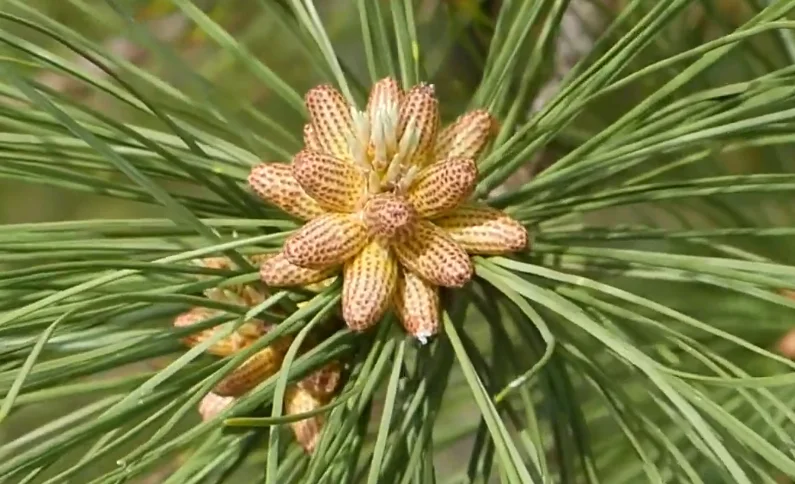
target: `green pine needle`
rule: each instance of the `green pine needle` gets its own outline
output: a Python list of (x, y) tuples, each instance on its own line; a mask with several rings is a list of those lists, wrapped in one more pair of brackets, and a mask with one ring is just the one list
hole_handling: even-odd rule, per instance
[[(240, 482), (489, 483), (777, 482), (795, 478), (792, 436), (795, 425), (795, 366), (780, 339), (792, 330), (794, 299), (795, 86), (793, 1), (571, 1), (523, 2), (461, 0), (370, 2), (255, 1), (248, 4), (198, 0), (66, 2), (6, 0), (0, 13), (0, 378), (0, 481), (30, 483), (152, 481), (171, 483)], [(388, 75), (408, 87), (423, 81), (434, 84), (446, 124), (467, 109), (485, 107), (500, 120), (500, 131), (480, 160), (476, 197), (511, 214), (533, 233), (532, 250), (511, 257), (475, 257), (476, 279), (461, 289), (443, 291), (442, 332), (425, 346), (406, 336), (392, 314), (365, 334), (327, 326), (339, 312), (341, 279), (319, 291), (278, 291), (253, 304), (208, 299), (203, 292), (260, 283), (250, 255), (277, 252), (299, 222), (253, 195), (246, 182), (251, 167), (264, 160), (287, 162), (302, 146), (305, 91), (328, 82), (361, 106), (372, 83)], [(196, 409), (206, 394), (249, 358), (285, 336), (293, 339), (281, 369), (205, 422)], [(344, 364), (343, 379), (335, 397), (300, 415), (285, 414), (286, 389), (330, 361)], [(228, 357), (211, 356), (207, 350), (253, 318), (275, 323), (274, 329)], [(315, 450), (310, 456), (295, 443), (289, 426), (308, 416), (325, 422)], [(194, 326), (174, 328), (172, 319), (192, 306), (214, 311), (213, 317)], [(196, 265), (195, 259), (224, 255), (236, 264), (226, 270)], [(183, 338), (213, 328), (217, 332), (188, 349)]]

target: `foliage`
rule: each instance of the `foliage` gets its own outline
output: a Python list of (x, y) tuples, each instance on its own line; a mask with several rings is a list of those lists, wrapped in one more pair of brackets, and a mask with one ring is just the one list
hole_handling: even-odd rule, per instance
[[(792, 1), (632, 0), (596, 3), (610, 24), (540, 108), (532, 103), (555, 73), (563, 15), (576, 1), (323, 2), (259, 0), (238, 11), (231, 2), (47, 2), (4, 0), (0, 28), (0, 176), (7, 181), (81, 193), (87, 205), (122, 199), (140, 218), (93, 218), (0, 225), (0, 378), (2, 434), (0, 474), (7, 482), (120, 482), (161, 471), (163, 483), (236, 481), (245, 477), (270, 482), (485, 482), (495, 476), (506, 482), (772, 482), (781, 475), (795, 476), (792, 442), (795, 396), (792, 362), (765, 349), (788, 328), (795, 302), (779, 291), (795, 288), (792, 208), (795, 101)], [(515, 258), (478, 258), (476, 281), (445, 298), (444, 334), (423, 347), (387, 323), (364, 335), (343, 330), (292, 362), (216, 419), (199, 424), (195, 408), (202, 396), (246, 357), (283, 334), (297, 334), (338, 302), (338, 284), (317, 295), (282, 291), (252, 309), (225, 304), (230, 326), (279, 306), (291, 310), (278, 328), (238, 355), (220, 360), (202, 354), (208, 344), (186, 350), (178, 340), (195, 329), (174, 329), (169, 321), (185, 307), (210, 304), (199, 292), (208, 287), (258, 280), (253, 266), (214, 271), (187, 263), (200, 256), (223, 254), (233, 257), (277, 249), (296, 224), (291, 218), (255, 199), (244, 184), (250, 167), (262, 159), (288, 160), (299, 147), (305, 90), (322, 81), (332, 82), (360, 104), (371, 81), (394, 74), (407, 86), (424, 79), (435, 83), (448, 120), (470, 107), (486, 107), (502, 121), (501, 133), (481, 162), (477, 194), (522, 220), (535, 234), (532, 252)], [(291, 442), (280, 407), (287, 383), (338, 357), (351, 363), (346, 385), (332, 406), (319, 448), (310, 458)], [(141, 50), (135, 60), (113, 50), (118, 35)], [(170, 38), (152, 16), (183, 23)], [(242, 426), (224, 426), (225, 418), (263, 416)], [(529, 166), (537, 167), (531, 180), (514, 178)]]

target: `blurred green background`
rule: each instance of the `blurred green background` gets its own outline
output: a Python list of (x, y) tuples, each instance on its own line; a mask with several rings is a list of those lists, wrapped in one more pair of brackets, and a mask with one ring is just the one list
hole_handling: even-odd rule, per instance
[[(62, 1), (40, 0), (16, 2), (0, 0), (0, 11), (36, 19), (40, 14), (103, 44), (106, 49), (198, 99), (207, 94), (201, 82), (212, 84), (217, 97), (223, 98), (231, 111), (244, 120), (257, 111), (266, 112), (283, 122), (283, 129), (292, 134), (300, 132), (303, 121), (285, 109), (250, 71), (211, 40), (167, 0), (123, 0), (116, 3), (133, 13), (140, 27), (149, 30), (161, 44), (155, 54), (145, 42), (141, 42), (107, 2), (99, 1)], [(99, 218), (162, 217), (161, 209), (151, 205), (27, 182), (0, 180), (0, 225)], [(255, 56), (302, 93), (325, 79), (310, 66), (294, 60), (303, 54), (292, 33), (279, 19), (261, 15), (261, 6), (252, 0), (197, 0), (193, 3), (206, 12), (238, 40), (245, 43)], [(354, 2), (318, 2), (329, 34), (351, 72), (365, 73)], [(17, 412), (0, 427), (0, 444), (27, 435), (34, 437), (37, 428), (83, 406), (89, 407), (103, 395), (96, 392), (90, 395), (29, 406)], [(44, 85), (71, 96), (76, 102), (90, 105), (117, 120), (146, 126), (149, 121), (115, 100), (98, 94), (73, 78), (49, 71), (31, 71), (30, 76)], [(58, 43), (12, 25), (10, 32), (60, 55), (94, 75), (100, 71)], [(76, 475), (71, 482), (81, 482), (118, 466), (113, 456), (126, 454), (152, 433), (146, 432), (108, 456), (97, 461), (90, 472)], [(149, 362), (134, 364), (88, 378), (99, 379), (133, 375), (162, 368), (173, 357), (164, 357)], [(435, 10), (448, 6), (430, 1), (417, 13), (428, 41), (435, 35)], [(178, 459), (168, 461), (149, 476), (131, 482), (161, 483), (179, 463)], [(273, 134), (266, 129), (259, 134), (265, 142), (256, 145), (261, 159), (277, 159), (285, 155), (267, 145)], [(449, 85), (463, 88), (478, 81), (469, 64), (463, 63), (457, 67), (461, 74)], [(474, 15), (482, 15), (476, 2), (460, 2), (465, 9), (459, 29), (464, 29)], [(242, 468), (237, 471), (237, 482), (249, 482), (250, 476), (261, 475), (261, 468), (252, 469)], [(443, 43), (430, 49), (425, 55), (442, 57), (452, 45)], [(71, 462), (66, 459), (48, 470), (45, 477), (64, 469)], [(192, 427), (200, 420), (196, 412), (176, 430)], [(447, 117), (457, 114), (462, 106), (446, 103)], [(89, 449), (87, 444), (71, 452), (77, 460)], [(450, 80), (457, 75), (452, 71), (443, 72), (439, 77)], [(450, 457), (440, 456), (455, 468), (455, 452)], [(282, 137), (273, 141), (290, 146)], [(187, 71), (192, 71), (206, 81), (200, 81)], [(300, 147), (293, 139), (293, 152)], [(119, 175), (108, 174), (109, 180)]]
[[(198, 99), (205, 95), (222, 96), (227, 107), (247, 123), (259, 111), (276, 114), (288, 133), (300, 133), (301, 120), (292, 115), (280, 116), (285, 107), (267, 91), (253, 74), (212, 41), (165, 0), (118, 2), (133, 11), (140, 25), (153, 32), (159, 41), (170, 46), (171, 56), (153, 55), (146, 45), (136, 40), (124, 23), (104, 1), (35, 1), (24, 2), (0, 1), (0, 8), (15, 12), (43, 14), (94, 39), (101, 39), (106, 48)], [(447, 118), (461, 111), (462, 103), (444, 103), (445, 97), (460, 100), (478, 81), (478, 57), (485, 53), (479, 26), (487, 26), (497, 3), (474, 0), (427, 1), (420, 2), (416, 13), (426, 59), (437, 69), (434, 78), (447, 88), (440, 91)], [(158, 216), (158, 208), (134, 202), (20, 182), (0, 181), (0, 223), (6, 224), (93, 218), (118, 218)], [(321, 81), (323, 75), (296, 61), (299, 47), (288, 28), (277, 19), (251, 13), (258, 8), (254, 0), (195, 1), (236, 39), (243, 39), (252, 53), (301, 92)], [(707, 18), (703, 9), (690, 10), (674, 30), (650, 49), (650, 58), (661, 58), (731, 30), (748, 18), (742, 1), (728, 0), (708, 3), (720, 12)], [(363, 57), (353, 1), (320, 2), (325, 24), (346, 68), (352, 73), (364, 73)], [(752, 318), (760, 342), (772, 345), (785, 322), (783, 313), (765, 306), (765, 313), (741, 299), (726, 299), (727, 328), (742, 332)], [(106, 116), (135, 123), (141, 121), (120, 103), (92, 93), (74, 80), (48, 72), (30, 72), (40, 82), (101, 110)], [(640, 85), (592, 109), (576, 128), (596, 131), (657, 86)], [(19, 413), (0, 432), (0, 440), (17, 437), (64, 412), (49, 402), (46, 407), (30, 407)], [(765, 164), (775, 164), (762, 150), (725, 155), (727, 173), (759, 172)], [(283, 137), (264, 129), (249, 147), (262, 159), (277, 158), (284, 155), (268, 143), (272, 136)], [(727, 62), (715, 76), (722, 84), (765, 67)], [(637, 212), (613, 208), (608, 214), (594, 214), (595, 220), (622, 223), (637, 221)], [(667, 211), (648, 210), (644, 215), (657, 226), (676, 225)], [(36, 43), (72, 59), (77, 66), (86, 64), (61, 46), (36, 37)], [(596, 1), (607, 19), (622, 6), (622, 1)], [(788, 210), (774, 204), (764, 210), (772, 222), (789, 216)], [(157, 368), (157, 361), (116, 370), (112, 376)], [(210, 95), (195, 78), (185, 73), (188, 67), (217, 89)], [(657, 299), (682, 300), (689, 288), (667, 294), (654, 293)], [(449, 37), (438, 32), (458, 32), (461, 43), (435, 42), (435, 38)], [(77, 398), (59, 403), (71, 409), (89, 402)], [(454, 467), (457, 450), (454, 446), (442, 459)], [(443, 21), (436, 9), (452, 9), (452, 21)], [(280, 139), (278, 145), (298, 148), (297, 140)], [(787, 260), (786, 251), (765, 247)], [(765, 40), (748, 48), (765, 49)], [(516, 184), (527, 180), (528, 173), (514, 180)], [(685, 218), (699, 216), (685, 211), (681, 215)], [(690, 314), (698, 315), (697, 300)], [(31, 36), (29, 32), (13, 32), (19, 36)], [(634, 290), (642, 292), (643, 288), (635, 282)], [(573, 45), (584, 39), (568, 39)], [(99, 465), (115, 466), (110, 460)], [(604, 28), (605, 22), (592, 28)]]

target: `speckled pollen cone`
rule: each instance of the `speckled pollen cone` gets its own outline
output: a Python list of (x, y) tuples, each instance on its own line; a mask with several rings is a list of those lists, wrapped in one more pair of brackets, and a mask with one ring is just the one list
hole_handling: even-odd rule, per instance
[(389, 303), (389, 299), (396, 286), (398, 271), (396, 260), (391, 256), (389, 246), (377, 239), (373, 239), (354, 259), (345, 264), (342, 303), (343, 318), (351, 329), (359, 331), (369, 328), (385, 311)]
[[(249, 285), (230, 285), (226, 284), (206, 289), (203, 294), (210, 299), (217, 301), (226, 302), (242, 305), (254, 305), (264, 300), (264, 293)], [(198, 266), (208, 269), (212, 269), (220, 271), (232, 271), (236, 269), (236, 265), (232, 261), (225, 257), (210, 257), (193, 261)], [(248, 262), (256, 263), (250, 260)], [(209, 278), (214, 276), (205, 276)]]
[[(214, 419), (242, 396), (264, 381), (273, 376), (281, 369), (284, 357), (292, 341), (292, 337), (286, 336), (277, 339), (251, 356), (218, 383), (211, 392), (205, 395), (197, 407), (203, 421)], [(288, 387), (285, 395), (284, 408), (285, 414), (292, 415), (310, 412), (329, 403), (340, 387), (343, 367), (338, 361), (332, 361)], [(276, 326), (259, 320), (251, 320), (238, 327), (236, 331), (210, 346), (207, 351), (218, 356), (231, 356), (253, 344)], [(324, 422), (323, 415), (312, 415), (290, 424), (298, 444), (307, 452), (312, 452), (317, 444)], [(239, 285), (231, 289), (206, 291), (206, 296), (211, 299), (252, 306), (264, 300), (267, 294), (251, 285)], [(188, 327), (223, 314), (218, 310), (196, 307), (177, 316), (173, 322), (176, 327)], [(202, 343), (223, 329), (216, 325), (183, 338), (185, 344), (192, 347)], [(230, 269), (234, 265), (226, 258), (211, 258), (198, 262), (205, 267), (217, 269)], [(251, 262), (263, 264), (276, 257), (268, 255), (251, 257)], [(307, 341), (310, 348), (317, 341), (311, 333)]]
[[(310, 412), (330, 403), (331, 399), (339, 390), (341, 382), (342, 368), (340, 362), (332, 362), (314, 371), (293, 385), (287, 388), (285, 395), (284, 407), (285, 415), (296, 415)], [(320, 438), (325, 419), (324, 414), (316, 414), (291, 423), (290, 426), (295, 436), (296, 440), (306, 452), (311, 454), (315, 449)]]
[(226, 397), (220, 396), (214, 393), (210, 392), (203, 397), (199, 404), (199, 412), (203, 421), (213, 420), (217, 415), (234, 403), (236, 399), (235, 397)]
[(368, 239), (367, 228), (357, 214), (351, 214), (329, 213), (310, 221), (300, 230), (286, 240), (283, 249), (284, 256), (291, 263), (300, 267), (319, 270), (338, 264), (353, 257), (363, 249)]
[(397, 289), (395, 293), (395, 307), (405, 330), (410, 334), (414, 335), (421, 340), (429, 337), (437, 331), (435, 322), (439, 320), (439, 302), (438, 287), (426, 281), (413, 272), (405, 271), (399, 280)]
[(528, 245), (528, 233), (522, 225), (501, 211), (489, 207), (477, 206), (465, 206), (437, 219), (433, 222), (445, 231), (448, 236), (469, 253), (498, 255), (506, 252), (521, 251)]
[(296, 384), (304, 390), (321, 399), (327, 399), (333, 396), (339, 390), (340, 386), (343, 368), (340, 362), (333, 361), (309, 374)]
[(251, 390), (263, 381), (276, 374), (281, 367), (286, 352), (293, 338), (285, 337), (278, 339), (264, 349), (258, 351), (225, 377), (213, 388), (213, 392), (221, 396), (239, 397)]
[[(220, 356), (228, 356), (238, 351), (263, 335), (269, 330), (269, 325), (262, 321), (254, 319), (246, 322), (239, 326), (234, 333), (220, 340), (209, 347), (206, 352)], [(210, 300), (243, 306), (254, 306), (266, 300), (267, 294), (263, 289), (249, 285), (226, 285), (228, 286), (210, 288), (204, 291), (205, 296)], [(224, 315), (223, 311), (202, 307), (194, 307), (176, 317), (173, 323), (175, 327), (184, 328)], [(224, 270), (235, 270), (235, 266), (227, 257), (211, 257), (194, 261), (198, 265), (209, 269)], [(216, 326), (186, 336), (181, 340), (189, 346), (193, 346), (211, 337), (222, 329)], [(255, 256), (249, 259), (252, 264), (258, 264), (261, 257)]]
[[(212, 391), (217, 395), (223, 397), (237, 397), (243, 395), (258, 384), (276, 373), (281, 366), (283, 358), (292, 340), (289, 336), (278, 339), (267, 347), (257, 352), (220, 381)], [(261, 336), (272, 330), (274, 326), (258, 320), (245, 322), (238, 330), (223, 338), (208, 348), (208, 353), (220, 356), (230, 356), (251, 345)], [(174, 325), (178, 327), (184, 327), (199, 323), (219, 314), (221, 311), (209, 310), (202, 308), (193, 308), (175, 318)], [(219, 325), (184, 338), (182, 342), (191, 347), (196, 346), (222, 330)], [(246, 326), (250, 327), (241, 331)]]
[(260, 277), (265, 284), (276, 287), (283, 286), (304, 286), (320, 282), (332, 276), (336, 271), (335, 267), (331, 267), (319, 270), (301, 267), (290, 262), (282, 252), (267, 259), (261, 263), (259, 270)]
[[(321, 431), (325, 421), (323, 414), (317, 414), (289, 424), (297, 441), (306, 452), (311, 454), (315, 449), (321, 435)], [(303, 389), (297, 386), (291, 386), (286, 390), (284, 398), (284, 407), (286, 415), (294, 415), (301, 414), (313, 411), (320, 407), (324, 404), (322, 400)]]
[(330, 85), (317, 86), (306, 94), (306, 104), (310, 119), (303, 129), (304, 149), (296, 155), (288, 171), (282, 163), (264, 163), (253, 168), (249, 181), (254, 191), (266, 201), (309, 222), (289, 237), (279, 255), (265, 261), (260, 268), (261, 279), (270, 286), (306, 286), (342, 272), (343, 280), (342, 315), (351, 330), (363, 331), (373, 326), (393, 306), (408, 333), (423, 341), (439, 331), (439, 287), (460, 288), (474, 276), (469, 254), (495, 255), (527, 250), (528, 230), (504, 213), (469, 200), (479, 177), (476, 161), (497, 129), (496, 121), (486, 110), (476, 110), (463, 114), (447, 127), (440, 128), (439, 106), (433, 86), (421, 83), (404, 93), (396, 81), (388, 77), (374, 84), (364, 110), (352, 105)]
[[(237, 331), (213, 344), (207, 349), (208, 353), (223, 357), (228, 356), (247, 346), (251, 341), (266, 332), (267, 328), (264, 322), (257, 320), (252, 320), (244, 323)], [(174, 326), (182, 328), (191, 326), (224, 314), (220, 311), (201, 307), (195, 307), (177, 316), (174, 321)], [(222, 329), (218, 325), (189, 335), (182, 338), (183, 343), (192, 347), (210, 338)]]
[[(309, 375), (295, 384), (287, 387), (284, 398), (284, 415), (297, 415), (311, 412), (329, 403), (338, 390), (341, 369), (338, 363), (333, 363), (328, 366), (324, 367)], [(325, 421), (325, 417), (321, 413), (290, 423), (290, 426), (297, 442), (306, 452), (311, 454), (315, 449), (320, 438)], [(214, 419), (223, 411), (233, 405), (238, 397), (222, 396), (213, 391), (204, 396), (199, 405), (199, 413), (203, 421), (208, 421)]]
[(325, 212), (316, 201), (307, 195), (292, 175), (290, 166), (285, 164), (271, 163), (256, 165), (249, 174), (248, 181), (254, 192), (291, 215), (303, 220), (308, 220), (321, 215)]

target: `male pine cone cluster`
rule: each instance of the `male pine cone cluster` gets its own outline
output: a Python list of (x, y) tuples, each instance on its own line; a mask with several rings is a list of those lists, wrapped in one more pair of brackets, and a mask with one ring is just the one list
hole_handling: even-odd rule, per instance
[[(406, 331), (423, 342), (439, 331), (439, 287), (457, 288), (466, 284), (474, 274), (470, 254), (497, 255), (526, 250), (529, 235), (522, 225), (503, 212), (470, 200), (478, 178), (477, 160), (497, 127), (489, 112), (480, 109), (465, 114), (441, 130), (438, 104), (433, 87), (423, 83), (404, 92), (395, 80), (387, 78), (375, 83), (363, 112), (347, 102), (339, 92), (325, 84), (312, 89), (305, 96), (310, 119), (304, 128), (304, 147), (289, 164), (267, 162), (253, 167), (248, 182), (259, 197), (307, 223), (287, 239), (280, 253), (253, 257), (252, 262), (259, 265), (261, 279), (268, 287), (309, 286), (343, 274), (342, 315), (349, 328), (362, 332), (377, 323), (388, 308), (393, 307)], [(252, 356), (207, 394), (199, 407), (204, 419), (212, 418), (238, 398), (278, 371), (292, 339), (285, 336)], [(291, 386), (284, 397), (286, 414), (306, 413), (327, 403), (338, 389), (341, 369), (336, 361)], [(241, 325), (236, 332), (208, 348), (210, 353), (226, 357), (249, 346), (272, 328), (264, 321), (252, 320)], [(208, 290), (207, 297), (252, 307), (265, 300), (265, 294), (250, 285)], [(309, 453), (315, 448), (323, 419), (318, 415), (291, 424), (298, 441)], [(217, 315), (219, 311), (196, 307), (175, 319), (175, 326), (190, 326)], [(184, 339), (191, 346), (210, 338), (218, 328), (210, 328)], [(203, 261), (208, 267), (229, 268), (231, 263), (222, 257)]]
[[(274, 375), (280, 370), (283, 359), (292, 341), (289, 335), (276, 340), (270, 345), (255, 353), (217, 384), (212, 391), (205, 396), (198, 406), (203, 420), (210, 420), (260, 383)], [(339, 388), (342, 368), (339, 362), (331, 362), (287, 388), (284, 399), (284, 411), (286, 415), (295, 415), (309, 412), (329, 403)], [(273, 325), (257, 319), (244, 322), (235, 332), (210, 346), (206, 352), (223, 357), (230, 356), (246, 348), (273, 329)], [(250, 285), (241, 285), (224, 289), (214, 288), (204, 292), (209, 299), (252, 307), (263, 302), (268, 295)], [(316, 447), (324, 421), (323, 415), (316, 415), (289, 424), (298, 443), (310, 454)], [(175, 317), (174, 323), (175, 327), (187, 327), (220, 315), (222, 311), (200, 307), (195, 307)], [(200, 344), (222, 329), (216, 326), (184, 337), (183, 342), (191, 347)], [(218, 269), (229, 269), (233, 266), (227, 258), (210, 258), (200, 262), (206, 267)], [(263, 258), (253, 256), (252, 263), (259, 263)]]
[(310, 119), (304, 130), (304, 147), (289, 164), (264, 163), (252, 168), (248, 183), (260, 197), (307, 223), (287, 239), (280, 253), (261, 264), (261, 279), (269, 286), (303, 286), (343, 273), (342, 317), (354, 332), (371, 328), (390, 306), (395, 309), (406, 331), (423, 342), (439, 331), (439, 287), (462, 287), (474, 274), (469, 254), (502, 254), (524, 250), (528, 244), (527, 229), (503, 212), (469, 200), (479, 175), (476, 161), (496, 128), (493, 117), (482, 109), (464, 114), (449, 126), (440, 130), (438, 104), (433, 87), (423, 83), (404, 92), (393, 78), (385, 78), (373, 86), (364, 112), (349, 104), (339, 92), (325, 84), (312, 89), (305, 96)]

